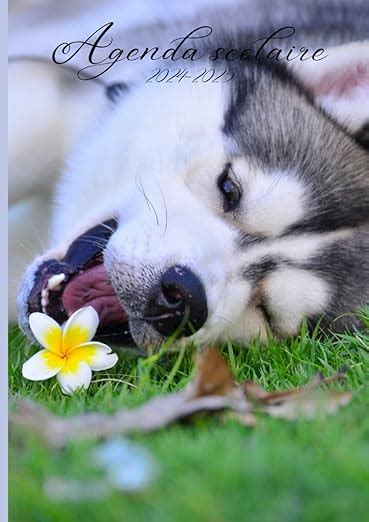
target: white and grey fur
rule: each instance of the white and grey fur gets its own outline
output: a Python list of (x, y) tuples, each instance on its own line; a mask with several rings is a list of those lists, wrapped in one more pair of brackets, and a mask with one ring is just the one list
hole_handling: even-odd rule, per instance
[[(233, 81), (226, 84), (194, 84), (185, 81), (173, 84), (146, 84), (142, 75), (128, 82), (130, 87), (113, 101), (105, 100), (99, 86), (78, 82), (72, 97), (54, 103), (49, 94), (60, 88), (60, 78), (42, 92), (43, 103), (52, 107), (46, 122), (17, 122), (13, 137), (15, 177), (22, 164), (24, 177), (33, 175), (41, 188), (45, 182), (34, 173), (63, 165), (60, 178), (47, 189), (53, 201), (49, 249), (34, 261), (24, 277), (18, 299), (19, 324), (27, 331), (27, 300), (37, 268), (46, 258), (62, 259), (70, 243), (86, 229), (114, 216), (120, 223), (104, 250), (104, 261), (113, 286), (129, 314), (131, 335), (139, 346), (158, 345), (163, 340), (151, 326), (140, 319), (151, 289), (165, 268), (174, 264), (187, 265), (199, 276), (205, 288), (209, 314), (205, 325), (189, 339), (201, 344), (228, 339), (243, 342), (258, 337), (265, 341), (269, 332), (278, 337), (297, 334), (304, 320), (332, 331), (360, 327), (359, 308), (369, 302), (369, 157), (367, 135), (369, 116), (369, 7), (366, 1), (298, 1), (292, 7), (288, 1), (258, 2), (234, 2), (228, 9), (235, 21), (231, 31), (223, 29), (217, 9), (209, 10), (210, 23), (203, 14), (188, 18), (187, 25), (209, 24), (216, 28), (220, 47), (227, 40), (236, 48), (247, 47), (252, 40), (283, 24), (295, 26), (298, 38), (293, 44), (328, 48), (328, 57), (320, 62), (286, 66), (267, 59), (230, 64), (236, 73)], [(242, 197), (238, 208), (226, 214), (216, 181), (226, 168), (241, 186)], [(29, 157), (33, 148), (50, 149), (51, 162)], [(85, 95), (94, 103), (90, 114), (79, 108)], [(60, 122), (60, 104), (66, 106), (71, 114)], [(335, 88), (357, 74), (358, 78), (344, 88)], [(34, 64), (42, 75), (48, 78), (45, 65)], [(250, 12), (256, 13), (256, 23), (246, 21)], [(240, 29), (241, 12), (247, 29)], [(19, 134), (25, 143), (19, 152)], [(57, 72), (66, 78), (70, 71)], [(31, 125), (39, 131), (37, 139)], [(56, 133), (48, 135), (50, 125)], [(14, 182), (15, 200), (18, 188)]]

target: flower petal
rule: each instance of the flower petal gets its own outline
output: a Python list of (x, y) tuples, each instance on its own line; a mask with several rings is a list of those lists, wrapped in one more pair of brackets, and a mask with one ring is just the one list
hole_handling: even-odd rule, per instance
[(68, 359), (62, 370), (57, 374), (57, 379), (61, 387), (63, 392), (67, 394), (72, 394), (76, 390), (80, 388), (87, 389), (90, 383), (92, 374), (91, 368), (89, 366), (86, 362), (78, 360), (72, 360)]
[(111, 352), (111, 348), (105, 344), (97, 342), (91, 342), (89, 343), (85, 343), (81, 345), (72, 351), (69, 358), (77, 358), (86, 362), (87, 362), (93, 371), (105, 370), (113, 367), (117, 363), (118, 359), (117, 354)]
[(93, 307), (89, 306), (88, 307), (82, 308), (73, 313), (66, 323), (63, 329), (63, 349), (64, 353), (67, 353), (81, 344), (90, 341), (95, 335), (99, 322), (99, 317), (96, 311)]
[(64, 359), (48, 350), (41, 350), (34, 355), (27, 361), (23, 364), (22, 371), (23, 377), (33, 381), (44, 380), (54, 376), (62, 369), (65, 363)]
[(57, 354), (61, 354), (62, 330), (58, 323), (53, 319), (47, 315), (39, 312), (30, 313), (29, 320), (29, 324), (32, 331), (38, 342), (46, 349)]

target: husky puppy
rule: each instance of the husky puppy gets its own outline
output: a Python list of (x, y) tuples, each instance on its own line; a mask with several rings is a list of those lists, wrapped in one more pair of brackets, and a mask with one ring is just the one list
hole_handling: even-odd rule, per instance
[[(68, 147), (67, 160), (53, 195), (54, 205), (51, 227), (52, 246), (27, 268), (18, 297), (18, 316), (21, 327), (28, 333), (28, 315), (34, 311), (44, 311), (62, 323), (77, 308), (92, 304), (100, 315), (100, 335), (111, 335), (111, 340), (132, 338), (139, 347), (155, 347), (172, 335), (201, 344), (228, 339), (245, 343), (256, 336), (265, 341), (270, 333), (278, 338), (297, 334), (305, 319), (312, 328), (318, 323), (329, 332), (360, 327), (359, 309), (369, 301), (369, 6), (366, 1), (344, 1), (296, 2), (301, 10), (285, 1), (273, 2), (273, 14), (262, 1), (257, 9), (257, 28), (248, 21), (242, 30), (239, 21), (226, 30), (220, 20), (212, 26), (216, 38), (202, 45), (203, 54), (212, 49), (243, 49), (282, 26), (295, 26), (295, 37), (287, 42), (271, 42), (261, 55), (244, 60), (184, 61), (172, 65), (171, 76), (180, 68), (188, 73), (181, 81), (147, 81), (149, 74), (134, 82), (107, 88), (106, 101), (98, 97), (93, 123), (79, 119), (80, 137)], [(325, 59), (291, 62), (267, 58), (266, 53), (278, 45), (286, 53), (290, 47), (325, 48)], [(203, 68), (233, 71), (231, 81), (192, 81)], [(243, 2), (238, 17), (249, 18), (251, 2)], [(168, 68), (168, 62), (157, 67)], [(77, 101), (83, 105), (83, 94)]]

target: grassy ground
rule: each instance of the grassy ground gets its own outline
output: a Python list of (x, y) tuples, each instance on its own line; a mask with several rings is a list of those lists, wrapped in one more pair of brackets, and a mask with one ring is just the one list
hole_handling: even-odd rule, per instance
[[(47, 499), (43, 491), (44, 480), (51, 475), (70, 477), (87, 481), (97, 474), (88, 459), (93, 443), (75, 443), (61, 452), (50, 451), (24, 431), (12, 429), (10, 439), (10, 518), (11, 522), (148, 521), (152, 522), (211, 521), (274, 521), (364, 521), (369, 517), (369, 335), (343, 336), (322, 342), (302, 331), (299, 337), (286, 343), (272, 343), (264, 348), (254, 345), (245, 351), (228, 344), (223, 350), (237, 379), (255, 379), (269, 389), (283, 389), (302, 384), (318, 371), (328, 376), (344, 365), (349, 366), (347, 387), (356, 391), (353, 402), (333, 417), (290, 423), (270, 418), (261, 418), (256, 428), (246, 428), (231, 420), (203, 419), (190, 426), (176, 425), (156, 433), (133, 436), (133, 440), (147, 448), (158, 462), (158, 477), (145, 492), (132, 495), (113, 492), (104, 501), (54, 502)], [(91, 410), (112, 412), (118, 408), (136, 405), (156, 394), (182, 387), (191, 377), (193, 368), (191, 351), (145, 359), (130, 359), (124, 356), (114, 370), (94, 374), (94, 382), (87, 391), (68, 398), (62, 395), (54, 380), (38, 383), (23, 381), (20, 371), (22, 362), (35, 351), (35, 347), (29, 347), (16, 329), (10, 334), (10, 391), (18, 396), (33, 398), (61, 416)]]

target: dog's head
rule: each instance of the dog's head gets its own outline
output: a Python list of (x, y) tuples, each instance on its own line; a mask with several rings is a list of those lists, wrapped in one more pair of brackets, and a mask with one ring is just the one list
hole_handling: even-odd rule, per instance
[[(305, 318), (314, 323), (323, 315), (325, 324), (337, 329), (356, 322), (353, 316), (337, 317), (355, 311), (368, 300), (369, 284), (368, 250), (369, 246), (369, 153), (353, 137), (369, 119), (368, 74), (368, 45), (335, 50), (334, 59), (298, 68), (292, 72), (270, 61), (258, 60), (237, 68), (231, 82), (196, 82), (186, 79), (178, 83), (148, 84), (118, 97), (102, 125), (77, 150), (60, 188), (55, 234), (58, 239), (88, 216), (91, 223), (96, 223), (96, 216), (112, 216), (109, 224), (99, 225), (78, 237), (58, 261), (49, 260), (34, 267), (19, 300), (23, 322), (30, 311), (42, 308), (62, 321), (73, 310), (89, 303), (97, 308), (106, 332), (122, 332), (128, 319), (130, 333), (139, 346), (159, 345), (164, 339), (177, 334), (201, 343), (229, 338), (243, 340), (255, 336), (266, 337), (268, 329), (277, 335), (295, 334)], [(54, 274), (65, 274), (65, 278), (50, 278)]]

